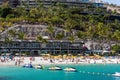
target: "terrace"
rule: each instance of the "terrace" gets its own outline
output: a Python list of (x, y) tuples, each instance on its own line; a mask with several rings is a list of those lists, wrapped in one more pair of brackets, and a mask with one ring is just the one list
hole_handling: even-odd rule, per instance
[[(0, 51), (2, 53), (6, 52), (6, 53), (10, 52), (14, 53), (23, 52), (29, 52), (30, 54), (34, 54), (34, 53), (38, 54), (43, 53), (50, 53), (55, 54), (66, 53), (70, 52), (68, 53), (74, 53), (76, 54), (81, 52), (82, 51), (82, 47), (83, 43), (81, 41), (77, 41), (77, 39), (73, 42), (68, 41), (67, 38), (67, 36), (70, 34), (66, 34), (66, 33), (63, 29), (55, 27), (54, 30), (55, 28), (54, 32), (55, 30), (54, 36), (55, 36), (61, 32), (64, 33), (65, 37), (61, 40), (57, 40), (53, 39), (52, 41), (49, 37), (50, 37), (48, 32), (47, 31), (47, 26), (43, 25), (18, 25), (16, 26), (10, 27), (10, 28), (1, 33)], [(4, 41), (6, 37), (10, 37), (10, 34), (7, 33), (11, 30), (15, 30), (17, 33), (22, 32), (26, 34), (26, 36), (27, 40), (20, 40), (16, 38), (18, 37), (13, 37), (11, 42), (6, 42)], [(46, 38), (48, 42), (47, 43), (39, 42), (38, 42), (35, 40), (37, 35), (42, 35), (42, 36), (44, 39), (47, 35), (47, 38)], [(73, 32), (76, 33), (76, 31)]]

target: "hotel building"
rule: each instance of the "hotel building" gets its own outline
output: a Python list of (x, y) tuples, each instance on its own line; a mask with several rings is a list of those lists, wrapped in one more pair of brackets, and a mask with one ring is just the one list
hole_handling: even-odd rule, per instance
[[(75, 37), (75, 41), (73, 42), (69, 42), (71, 41), (67, 40), (67, 36), (69, 36), (69, 33), (67, 33), (61, 28), (59, 28), (55, 27), (55, 31), (54, 35), (55, 37), (58, 33), (62, 32), (65, 36), (60, 40), (56, 40), (55, 38), (51, 39), (50, 40), (50, 36), (46, 29), (47, 29), (47, 26), (43, 25), (16, 25), (18, 26), (14, 26), (8, 29), (1, 33), (0, 48), (0, 53), (17, 53), (21, 52), (22, 53), (26, 53), (26, 52), (32, 55), (38, 55), (42, 53), (59, 54), (64, 54), (62, 53), (66, 54), (70, 53), (71, 54), (77, 54), (83, 52), (83, 47), (82, 49), (83, 44), (84, 43), (79, 40), (78, 39), (76, 35)], [(24, 37), (28, 40), (23, 40), (17, 39), (17, 36), (13, 38), (7, 33), (11, 30), (15, 30), (17, 33), (22, 32), (26, 34), (26, 37)], [(36, 41), (36, 37), (37, 35), (41, 35), (43, 38), (47, 40), (47, 43), (39, 42)], [(5, 42), (4, 38), (8, 37), (12, 39), (12, 41), (10, 42)], [(74, 35), (76, 34), (76, 31), (73, 31)]]
[(101, 0), (1, 0), (0, 2), (0, 6), (3, 2), (8, 1), (9, 1), (9, 4), (13, 7), (15, 7), (19, 5), (23, 6), (25, 4), (29, 5), (31, 7), (35, 7), (39, 4), (37, 3), (43, 3), (45, 5), (51, 5), (53, 3), (57, 3), (57, 2), (72, 6), (74, 5), (78, 6), (82, 6), (83, 4), (88, 5), (93, 5), (97, 7), (103, 7), (103, 4)]

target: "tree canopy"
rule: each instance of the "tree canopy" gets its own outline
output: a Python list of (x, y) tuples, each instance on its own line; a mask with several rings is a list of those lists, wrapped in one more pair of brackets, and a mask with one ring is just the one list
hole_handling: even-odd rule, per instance
[[(53, 37), (55, 37), (59, 38), (63, 36), (64, 35), (60, 34), (56, 36), (52, 35), (54, 34), (54, 27), (60, 27), (64, 29), (69, 33), (70, 33), (68, 39), (72, 41), (72, 42), (74, 41), (73, 30), (78, 30), (77, 35), (80, 40), (86, 40), (88, 39), (102, 41), (116, 41), (118, 44), (120, 41), (120, 21), (118, 17), (120, 17), (120, 15), (113, 14), (113, 13), (108, 11), (104, 8), (100, 7), (95, 7), (88, 5), (84, 7), (70, 6), (67, 5), (62, 3), (55, 3), (49, 6), (44, 5), (41, 3), (40, 3), (35, 7), (30, 8), (29, 5), (23, 4), (25, 6), (20, 6), (15, 8), (11, 8), (6, 2), (4, 5), (0, 7), (0, 32), (4, 31), (5, 30), (9, 27), (10, 27), (14, 24), (44, 24), (49, 26), (47, 29), (50, 34), (50, 36), (53, 40)], [(19, 33), (18, 37), (21, 39), (23, 39), (26, 34), (22, 33)], [(9, 33), (13, 35), (13, 31), (12, 31)], [(117, 17), (113, 17), (116, 16), (118, 16)], [(111, 17), (112, 15), (112, 19)]]

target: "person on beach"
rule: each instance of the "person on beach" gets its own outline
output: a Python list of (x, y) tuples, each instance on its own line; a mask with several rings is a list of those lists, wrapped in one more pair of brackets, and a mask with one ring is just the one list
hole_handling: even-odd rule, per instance
[(30, 64), (32, 64), (33, 59), (34, 58), (30, 57)]
[(17, 63), (18, 61), (18, 66), (20, 66), (20, 62), (21, 64), (20, 59), (18, 59)]
[(15, 66), (17, 66), (17, 61), (15, 61)]

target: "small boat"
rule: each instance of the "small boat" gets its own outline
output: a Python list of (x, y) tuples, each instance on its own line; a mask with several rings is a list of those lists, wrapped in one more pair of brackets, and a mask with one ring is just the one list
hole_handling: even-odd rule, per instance
[(120, 77), (120, 72), (115, 72), (115, 74), (113, 74), (113, 76)]
[(48, 68), (48, 70), (62, 70), (62, 68), (58, 66), (55, 66)]
[(34, 68), (37, 69), (43, 69), (43, 66), (39, 64), (37, 65), (35, 65)]
[(23, 68), (33, 68), (32, 64), (25, 64), (24, 63)]
[(70, 68), (65, 68), (64, 71), (71, 72), (77, 72), (76, 68), (68, 67)]

